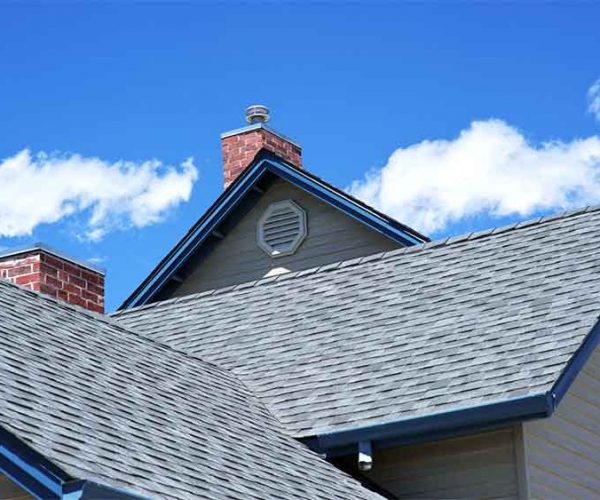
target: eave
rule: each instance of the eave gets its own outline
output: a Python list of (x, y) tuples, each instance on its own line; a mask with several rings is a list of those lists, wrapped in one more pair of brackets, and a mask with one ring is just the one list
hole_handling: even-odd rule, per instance
[(543, 393), (488, 403), (483, 405), (460, 408), (449, 411), (402, 419), (366, 426), (362, 426), (322, 433), (301, 440), (316, 452), (332, 457), (356, 453), (360, 442), (370, 442), (375, 449), (381, 449), (476, 433), (498, 428), (519, 422), (550, 417), (554, 412), (576, 378), (600, 342), (600, 321), (597, 321), (577, 350), (571, 357), (550, 389)]

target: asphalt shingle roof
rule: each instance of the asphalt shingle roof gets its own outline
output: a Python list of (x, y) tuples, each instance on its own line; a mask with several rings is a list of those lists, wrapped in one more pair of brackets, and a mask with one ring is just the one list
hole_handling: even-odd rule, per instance
[(154, 498), (261, 498), (380, 498), (284, 433), (279, 423), (234, 375), (212, 364), (196, 359), (133, 333), (106, 317), (90, 313), (0, 281), (0, 424), (75, 478), (92, 480)]
[(232, 370), (257, 394), (290, 432), (299, 437), (393, 421), (547, 392), (598, 318), (600, 310), (600, 209), (594, 208), (357, 259), (158, 303), (116, 314), (118, 321), (144, 335)]

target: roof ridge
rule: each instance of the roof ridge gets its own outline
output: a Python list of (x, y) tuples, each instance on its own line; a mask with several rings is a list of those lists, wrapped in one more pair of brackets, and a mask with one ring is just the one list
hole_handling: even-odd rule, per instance
[(239, 290), (312, 274), (333, 271), (344, 268), (352, 267), (379, 260), (384, 260), (401, 255), (442, 248), (467, 241), (479, 240), (506, 233), (573, 217), (587, 213), (600, 211), (600, 205), (589, 205), (582, 208), (547, 215), (525, 220), (502, 226), (498, 226), (478, 231), (465, 233), (454, 236), (445, 237), (424, 243), (346, 260), (336, 262), (303, 270), (285, 273), (225, 287), (208, 290), (166, 300), (151, 303), (129, 309), (115, 311), (108, 316), (114, 318), (136, 312), (179, 302), (193, 301), (201, 297), (226, 294)]

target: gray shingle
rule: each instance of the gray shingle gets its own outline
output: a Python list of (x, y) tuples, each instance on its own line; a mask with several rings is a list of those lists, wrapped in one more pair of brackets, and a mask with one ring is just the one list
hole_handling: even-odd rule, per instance
[(127, 330), (109, 319), (0, 282), (0, 424), (75, 478), (92, 480), (154, 498), (261, 498), (380, 498), (285, 434), (279, 423), (236, 377), (224, 369), (184, 354)]
[(289, 431), (300, 437), (456, 409), (467, 405), (497, 402), (518, 396), (543, 394), (549, 389), (596, 320), (600, 311), (600, 212), (596, 209), (542, 219), (424, 245), (421, 250), (403, 249), (347, 264), (334, 264), (315, 270), (228, 291), (205, 292), (116, 314), (117, 320), (144, 335), (232, 370), (259, 396)]

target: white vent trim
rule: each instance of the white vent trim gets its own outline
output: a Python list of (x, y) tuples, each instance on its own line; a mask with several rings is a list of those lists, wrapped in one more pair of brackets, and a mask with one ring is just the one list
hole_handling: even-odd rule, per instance
[(269, 204), (259, 219), (257, 227), (257, 245), (270, 256), (274, 258), (290, 255), (295, 253), (306, 237), (307, 233), (306, 212), (299, 206), (291, 200), (285, 200)]

